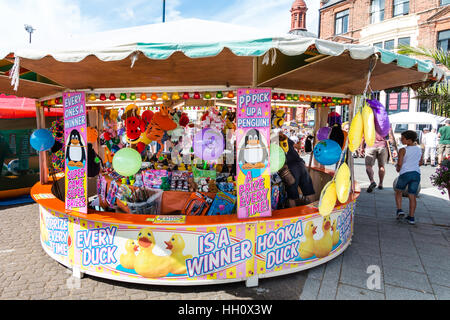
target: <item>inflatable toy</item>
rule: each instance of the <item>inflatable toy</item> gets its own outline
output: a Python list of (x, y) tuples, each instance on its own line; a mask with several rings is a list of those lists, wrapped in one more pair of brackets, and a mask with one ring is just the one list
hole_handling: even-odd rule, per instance
[(370, 147), (374, 145), (376, 134), (375, 129), (375, 125), (374, 114), (371, 108), (366, 104), (363, 108), (362, 111), (363, 125), (364, 139), (367, 146)]
[(390, 123), (388, 115), (386, 109), (378, 100), (374, 99), (372, 100), (366, 100), (368, 104), (372, 109), (374, 114), (375, 122), (375, 129), (378, 134), (384, 137), (388, 135), (389, 133), (390, 127)]
[(331, 128), (329, 127), (321, 127), (317, 132), (317, 138), (319, 141), (323, 140), (328, 139), (328, 137), (331, 131)]
[(323, 216), (328, 216), (333, 210), (337, 200), (336, 189), (336, 185), (334, 180), (332, 180), (327, 183), (324, 187), (320, 195), (319, 203), (318, 210), (319, 208), (319, 213)]
[(9, 162), (7, 167), (8, 171), (12, 173), (14, 175), (18, 175), (20, 174), (19, 169), (19, 159), (14, 159)]
[(352, 120), (348, 134), (348, 141), (349, 149), (351, 152), (355, 152), (359, 147), (361, 145), (363, 133), (363, 121), (362, 117), (361, 112), (357, 112)]
[(343, 203), (347, 202), (350, 192), (351, 181), (350, 178), (351, 177), (350, 170), (346, 162), (342, 163), (337, 172), (336, 175), (335, 179), (336, 191), (337, 198), (340, 203)]
[(131, 176), (137, 173), (141, 167), (142, 161), (141, 156), (138, 151), (131, 148), (123, 148), (116, 152), (112, 160), (113, 169), (118, 173), (123, 176)]
[(336, 142), (330, 139), (326, 139), (318, 142), (313, 151), (314, 156), (317, 161), (321, 164), (326, 165), (330, 165), (335, 163), (339, 161), (341, 153), (341, 149), (340, 145)]
[(270, 146), (270, 166), (271, 174), (273, 174), (279, 171), (283, 166), (286, 160), (286, 158), (285, 154), (283, 150), (278, 144), (274, 143), (273, 142)]

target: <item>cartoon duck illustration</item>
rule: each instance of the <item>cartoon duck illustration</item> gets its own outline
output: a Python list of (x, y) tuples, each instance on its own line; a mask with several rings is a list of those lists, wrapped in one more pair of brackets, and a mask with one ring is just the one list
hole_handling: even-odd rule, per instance
[(340, 234), (338, 229), (337, 228), (337, 220), (336, 218), (333, 222), (331, 229), (333, 231), (332, 238), (333, 242), (333, 246), (334, 246), (339, 242), (340, 238)]
[(268, 159), (268, 153), (265, 147), (261, 142), (260, 133), (257, 129), (250, 129), (247, 133), (245, 137), (245, 142), (239, 154), (239, 163), (243, 163), (242, 168), (247, 170), (248, 169), (259, 169), (265, 167), (265, 163)]
[(120, 258), (120, 264), (125, 268), (130, 269), (134, 269), (134, 265), (136, 257), (135, 253), (138, 249), (138, 247), (133, 240), (129, 239), (126, 242), (125, 247), (126, 253), (121, 255)]
[(323, 234), (322, 238), (318, 240), (315, 240), (314, 245), (314, 252), (316, 256), (316, 257), (321, 258), (325, 257), (331, 252), (333, 245), (333, 241), (332, 236), (330, 231), (331, 229), (331, 218), (328, 214), (328, 216), (324, 217), (322, 226)]
[(136, 257), (135, 261), (134, 266), (135, 271), (140, 275), (146, 278), (157, 278), (166, 276), (170, 270), (170, 261), (169, 256), (159, 256), (152, 253), (156, 243), (153, 233), (150, 228), (144, 228), (139, 232), (138, 237), (139, 253)]
[(67, 161), (69, 166), (73, 166), (82, 167), (84, 162), (86, 158), (86, 154), (85, 149), (83, 145), (80, 133), (74, 128), (70, 133), (69, 138), (67, 143), (66, 156)]
[(183, 251), (185, 247), (185, 243), (181, 235), (177, 234), (174, 234), (169, 241), (163, 241), (167, 245), (167, 249), (171, 250), (171, 256), (170, 254), (171, 262), (171, 267), (170, 272), (174, 274), (185, 274), (187, 271), (185, 260), (192, 258), (192, 255), (183, 255)]
[(299, 254), (302, 259), (306, 259), (311, 258), (314, 254), (314, 245), (315, 239), (314, 241), (313, 237), (316, 233), (317, 226), (314, 226), (314, 223), (310, 220), (306, 225), (304, 233), (306, 239), (305, 241), (300, 243), (299, 248)]

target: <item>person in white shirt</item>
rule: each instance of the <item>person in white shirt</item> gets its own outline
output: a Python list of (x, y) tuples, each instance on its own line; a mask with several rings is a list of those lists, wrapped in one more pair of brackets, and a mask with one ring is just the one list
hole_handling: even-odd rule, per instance
[(427, 162), (429, 157), (431, 157), (431, 158), (430, 162), (432, 167), (435, 167), (436, 151), (437, 146), (438, 144), (438, 140), (436, 130), (435, 128), (432, 128), (431, 132), (428, 132), (428, 129), (424, 129), (424, 133), (422, 138), (422, 142), (424, 146), (424, 164), (425, 166)]

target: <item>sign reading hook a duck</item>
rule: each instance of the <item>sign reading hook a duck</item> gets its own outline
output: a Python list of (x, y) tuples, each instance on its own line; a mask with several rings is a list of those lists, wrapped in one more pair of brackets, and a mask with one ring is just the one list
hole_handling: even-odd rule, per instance
[(271, 216), (270, 193), (270, 172), (269, 155), (271, 116), (271, 89), (237, 89), (237, 109), (236, 113), (237, 121), (237, 130), (236, 134), (237, 150), (237, 188), (238, 192), (237, 209), (238, 218), (261, 217)]
[(82, 92), (68, 92), (63, 94), (64, 119), (65, 155), (65, 206), (66, 210), (72, 210), (80, 212), (87, 213), (87, 144), (87, 126), (86, 115), (85, 94)]

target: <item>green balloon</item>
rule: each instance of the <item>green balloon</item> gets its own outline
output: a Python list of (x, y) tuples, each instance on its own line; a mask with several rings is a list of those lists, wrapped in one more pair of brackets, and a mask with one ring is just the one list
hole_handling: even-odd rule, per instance
[(283, 166), (285, 164), (286, 158), (285, 152), (283, 150), (279, 145), (280, 144), (272, 143), (270, 146), (270, 166), (271, 174), (273, 174), (279, 171)]
[(131, 148), (123, 148), (116, 152), (113, 158), (112, 164), (114, 170), (118, 173), (123, 176), (131, 176), (135, 174), (140, 170), (142, 162), (142, 158), (138, 151)]

